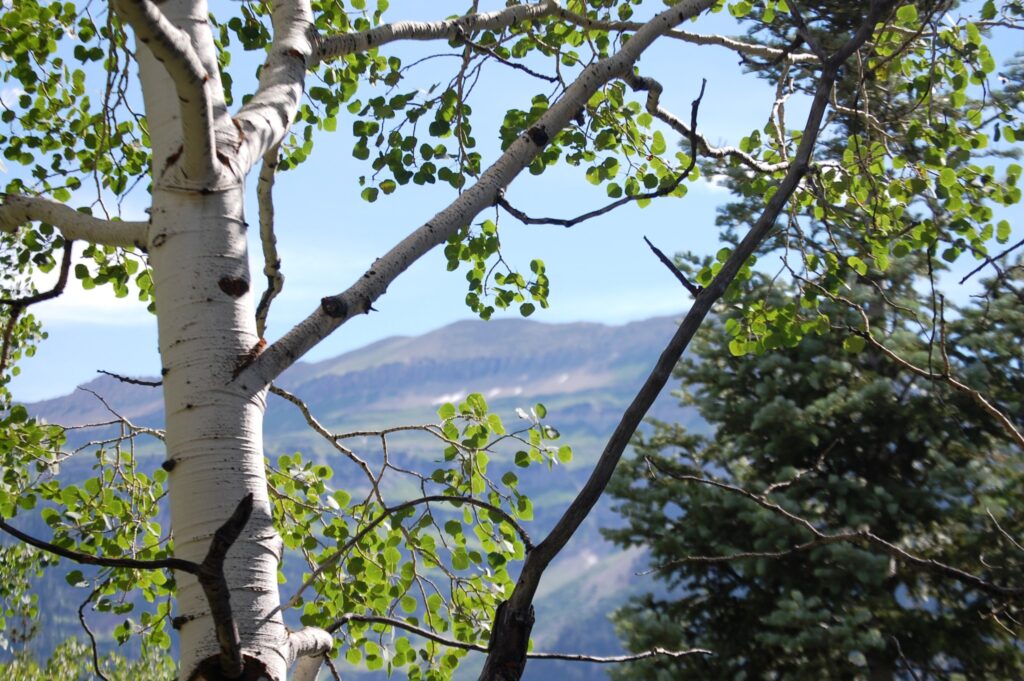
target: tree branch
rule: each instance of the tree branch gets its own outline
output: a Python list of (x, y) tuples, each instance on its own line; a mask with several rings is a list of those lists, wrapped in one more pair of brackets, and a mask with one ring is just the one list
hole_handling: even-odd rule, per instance
[(50, 290), (13, 299), (0, 299), (0, 305), (24, 308), (34, 304), (58, 297), (64, 292), (68, 281), (72, 256), (73, 241), (65, 239), (62, 258), (58, 275), (58, 280)]
[[(761, 214), (711, 282), (698, 296), (641, 388), (621, 418), (584, 486), (545, 539), (527, 556), (512, 594), (506, 603), (511, 613), (506, 619), (515, 624), (532, 619), (532, 601), (546, 567), (564, 547), (602, 495), (629, 440), (669, 378), (675, 365), (714, 304), (725, 292), (747, 260), (772, 231), (779, 215), (807, 172), (828, 103), (831, 90), (843, 62), (869, 38), (883, 11), (896, 0), (872, 0), (867, 17), (858, 30), (823, 67), (795, 157)], [(523, 669), (525, 649), (515, 650), (506, 648), (492, 650), (480, 676), (481, 681), (511, 678), (505, 669)], [(497, 615), (494, 632), (498, 631), (500, 622)]]
[(232, 515), (216, 530), (205, 558), (196, 575), (209, 605), (220, 647), (219, 663), (221, 670), (228, 679), (240, 678), (244, 667), (240, 636), (230, 605), (230, 590), (224, 571), (224, 563), (227, 552), (240, 535), (252, 514), (254, 497), (250, 492), (240, 501)]
[(295, 662), (291, 677), (292, 681), (316, 681), (320, 667), (333, 647), (333, 637), (325, 630), (313, 627), (307, 627), (297, 632), (290, 632), (288, 639), (288, 651), (289, 663)]
[(257, 184), (257, 192), (259, 211), (260, 236), (264, 258), (263, 272), (267, 278), (267, 288), (262, 295), (256, 309), (256, 319), (257, 335), (262, 338), (265, 334), (266, 322), (270, 306), (275, 297), (280, 293), (284, 285), (284, 277), (281, 271), (281, 261), (278, 253), (275, 233), (273, 191), (279, 159), (279, 145), (275, 145), (264, 157)]
[(715, 0), (685, 0), (654, 17), (615, 54), (588, 66), (563, 94), (526, 133), (519, 136), (477, 182), (428, 222), (414, 231), (373, 264), (357, 282), (343, 293), (322, 299), (320, 307), (266, 350), (236, 379), (246, 390), (258, 391), (313, 347), (353, 316), (368, 312), (372, 304), (401, 273), (434, 247), (443, 243), (486, 208), (493, 205), (500, 194), (543, 149), (549, 140), (560, 132), (598, 89), (611, 80), (627, 73), (652, 42), (679, 23), (709, 8)]
[(111, 377), (120, 382), (128, 384), (149, 387), (159, 387), (163, 384), (162, 380), (148, 380), (132, 378), (115, 373), (103, 370), (97, 370), (98, 373)]
[(216, 531), (204, 560), (200, 564), (174, 557), (155, 560), (143, 560), (124, 558), (106, 558), (68, 549), (36, 538), (9, 525), (4, 519), (0, 518), (0, 529), (19, 540), (42, 550), (78, 563), (103, 567), (146, 570), (172, 569), (194, 575), (200, 583), (209, 604), (221, 649), (219, 660), (221, 669), (228, 678), (237, 678), (242, 674), (243, 662), (239, 635), (230, 607), (230, 594), (224, 571), (224, 562), (227, 552), (238, 537), (250, 517), (253, 506), (253, 496), (251, 493), (242, 498), (232, 515)]
[(922, 368), (905, 359), (886, 346), (874, 336), (868, 315), (862, 306), (817, 284), (798, 277), (832, 300), (846, 305), (860, 314), (864, 329), (849, 328), (851, 332), (867, 341), (870, 345), (899, 366), (916, 375), (931, 381), (944, 383), (974, 401), (999, 424), (1002, 429), (1018, 447), (1024, 450), (1024, 435), (1017, 428), (1009, 416), (993, 404), (979, 391), (954, 378), (950, 370), (948, 359), (945, 355), (945, 338), (941, 338), (941, 347), (945, 361), (943, 372), (935, 372), (930, 369)]
[[(676, 29), (665, 34), (668, 37), (696, 45), (707, 45), (723, 47), (743, 56), (782, 61), (789, 63), (806, 63), (818, 61), (817, 55), (807, 53), (794, 53), (787, 50), (749, 42), (726, 36), (698, 34)], [(613, 32), (621, 32), (636, 31), (644, 25), (640, 22), (624, 21), (601, 21), (561, 8), (555, 15), (569, 23), (585, 29)]]
[(21, 541), (47, 552), (73, 561), (77, 563), (102, 567), (147, 570), (163, 570), (168, 569), (177, 570), (195, 575), (199, 572), (200, 566), (194, 562), (176, 558), (169, 558), (153, 560), (143, 560), (127, 558), (107, 558), (84, 553), (64, 548), (29, 535), (9, 525), (4, 519), (0, 518), (0, 529)]
[(80, 240), (99, 245), (145, 249), (149, 223), (127, 221), (103, 220), (73, 209), (62, 203), (45, 198), (0, 193), (0, 231), (13, 232), (19, 227), (29, 222), (36, 221), (47, 223), (59, 229), (65, 240)]
[(209, 76), (187, 33), (172, 24), (152, 0), (114, 0), (119, 14), (134, 31), (138, 40), (149, 49), (157, 60), (162, 63), (174, 83), (180, 105), (184, 171), (190, 180), (201, 183), (211, 178), (219, 166), (215, 152), (216, 146), (213, 119), (213, 100), (207, 84)]
[[(477, 644), (450, 639), (424, 628), (396, 618), (373, 615), (348, 614), (330, 625), (327, 630), (333, 633), (349, 622), (381, 624), (403, 630), (447, 647), (482, 653), (488, 652), (488, 648)], [(598, 656), (585, 654), (532, 652), (527, 653), (527, 658), (534, 659), (562, 660), (602, 664), (611, 664), (635, 661), (661, 656), (677, 659), (698, 654), (711, 655), (712, 651), (700, 648), (678, 651), (672, 651), (658, 647), (636, 654), (613, 656)]]
[[(812, 534), (815, 540), (782, 552), (753, 552), (722, 556), (723, 560), (753, 557), (775, 557), (828, 544), (865, 542), (886, 554), (922, 569), (949, 577), (992, 595), (1007, 596), (1019, 596), (1024, 593), (1024, 589), (1002, 586), (945, 563), (912, 554), (868, 530), (828, 533), (819, 529), (807, 519), (788, 511), (778, 504), (741, 487), (707, 478), (670, 471), (648, 458), (649, 463), (659, 471), (675, 479), (707, 485), (745, 497), (763, 508)], [(697, 559), (706, 561), (711, 559), (702, 557)]]
[(65, 239), (62, 260), (57, 281), (51, 290), (14, 299), (0, 299), (0, 305), (10, 305), (10, 310), (0, 343), (0, 381), (6, 372), (12, 349), (15, 327), (22, 313), (28, 306), (60, 296), (63, 292), (67, 284), (72, 258), (73, 241)]
[(636, 92), (646, 91), (648, 94), (645, 105), (647, 112), (665, 123), (678, 133), (691, 140), (691, 154), (695, 156), (700, 155), (717, 159), (734, 158), (744, 165), (758, 172), (767, 173), (777, 172), (787, 168), (789, 162), (767, 163), (763, 162), (735, 147), (712, 147), (704, 136), (696, 132), (693, 124), (689, 125), (661, 106), (660, 99), (664, 89), (661, 83), (655, 79), (631, 73), (624, 76), (624, 81)]
[(687, 278), (663, 252), (659, 249), (644, 235), (644, 240), (650, 248), (663, 264), (667, 267), (690, 294), (695, 297), (700, 294), (702, 287), (693, 284)]
[(303, 94), (307, 68), (312, 65), (314, 42), (318, 40), (313, 24), (313, 16), (309, 0), (280, 0), (273, 3), (272, 14), (274, 38), (266, 59), (259, 71), (259, 84), (253, 96), (237, 113), (235, 121), (241, 135), (237, 158), (240, 173), (244, 175), (262, 158), (279, 144), (287, 132), (297, 112)]
[(384, 44), (400, 40), (426, 41), (444, 39), (455, 40), (482, 30), (501, 30), (523, 22), (551, 15), (559, 11), (556, 0), (543, 0), (532, 4), (516, 5), (488, 13), (474, 13), (451, 19), (427, 22), (415, 21), (405, 21), (382, 25), (366, 31), (326, 37), (320, 40), (313, 56), (313, 64), (338, 58), (345, 55), (369, 50)]

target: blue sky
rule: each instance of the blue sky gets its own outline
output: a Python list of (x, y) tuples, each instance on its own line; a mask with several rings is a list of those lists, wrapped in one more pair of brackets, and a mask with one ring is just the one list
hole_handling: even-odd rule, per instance
[[(570, 229), (551, 226), (521, 226), (506, 215), (500, 220), (505, 259), (525, 271), (535, 256), (544, 259), (551, 281), (551, 309), (537, 311), (532, 318), (544, 322), (594, 321), (612, 324), (685, 311), (688, 298), (668, 271), (655, 260), (641, 238), (647, 236), (667, 253), (685, 250), (713, 254), (718, 247), (714, 218), (716, 207), (728, 199), (727, 192), (702, 180), (694, 183), (685, 199), (660, 199), (644, 210), (631, 205)], [(312, 159), (297, 169), (279, 176), (276, 187), (277, 235), (287, 284), (271, 310), (267, 338), (272, 341), (313, 310), (322, 296), (344, 290), (380, 255), (454, 198), (451, 188), (407, 186), (371, 205), (360, 199), (357, 178), (369, 169), (351, 157), (350, 121), (341, 118), (336, 135), (320, 134)], [(136, 299), (116, 299), (108, 291), (83, 291), (74, 281), (62, 297), (32, 308), (51, 337), (41, 344), (36, 356), (24, 362), (12, 388), (18, 400), (32, 401), (64, 394), (96, 376), (97, 369), (138, 376), (159, 374), (155, 320)], [(775, 93), (762, 82), (741, 75), (736, 56), (724, 49), (664, 41), (643, 57), (640, 70), (665, 84), (664, 106), (685, 117), (704, 77), (709, 81), (699, 117), (699, 129), (713, 141), (733, 144), (766, 121)], [(463, 272), (447, 272), (439, 249), (411, 267), (375, 306), (380, 312), (352, 320), (306, 356), (307, 361), (327, 358), (391, 335), (415, 335), (473, 315), (462, 302), (467, 289)], [(585, 182), (582, 168), (558, 167), (539, 177), (524, 174), (508, 190), (507, 199), (530, 214), (569, 217), (607, 202), (604, 191)], [(474, 131), (486, 165), (498, 155), (497, 125), (508, 108), (528, 109), (531, 96), (546, 91), (547, 85), (491, 61), (473, 95)], [(389, 19), (435, 17), (463, 10), (462, 3), (393, 1)], [(408, 81), (422, 87), (451, 78), (458, 61), (438, 58), (411, 72)], [(704, 17), (689, 29), (703, 32), (738, 33), (728, 16)], [(258, 240), (252, 240), (253, 278), (259, 293), (264, 283)], [(429, 45), (388, 50), (409, 64), (415, 56), (430, 53)], [(125, 218), (141, 218), (147, 197), (138, 195), (126, 204)], [(238, 97), (250, 67), (236, 58), (232, 70)], [(790, 126), (798, 126), (804, 114), (799, 100), (789, 106)], [(256, 202), (252, 195), (247, 206), (252, 224), (256, 224)], [(238, 4), (216, 2), (213, 11), (235, 9)], [(998, 52), (1007, 57), (1011, 48), (1004, 44)], [(670, 146), (678, 139), (665, 134)]]

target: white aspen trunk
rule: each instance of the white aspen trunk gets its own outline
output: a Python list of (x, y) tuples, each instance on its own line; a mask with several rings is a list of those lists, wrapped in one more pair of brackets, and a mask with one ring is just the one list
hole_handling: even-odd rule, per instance
[[(254, 494), (254, 513), (229, 553), (224, 567), (231, 594), (230, 600), (245, 654), (261, 660), (271, 680), (285, 679), (287, 636), (280, 614), (268, 617), (279, 605), (277, 574), (282, 544), (271, 523), (262, 438), (265, 391), (254, 392), (232, 382), (233, 376), (257, 343), (248, 268), (246, 228), (242, 211), (242, 188), (208, 194), (161, 189), (154, 192), (150, 249), (158, 311), (159, 342), (163, 371), (171, 515), (176, 557), (202, 563), (213, 535), (246, 494)], [(220, 649), (205, 596), (194, 576), (178, 573), (177, 616), (184, 622), (180, 630), (182, 679), (188, 679), (199, 663), (218, 654)]]
[[(254, 508), (244, 530), (229, 551), (224, 565), (233, 616), (237, 625), (248, 674), (257, 670), (270, 681), (284, 681), (290, 660), (288, 635), (279, 612), (277, 572), (284, 545), (272, 524), (265, 473), (262, 433), (266, 391), (257, 385), (241, 386), (232, 380), (243, 363), (250, 359), (258, 341), (250, 279), (244, 211), (244, 185), (228, 164), (214, 178), (190, 178), (182, 171), (182, 120), (177, 92), (165, 68), (140, 41), (137, 45), (140, 75), (153, 149), (153, 199), (147, 247), (154, 280), (164, 392), (171, 523), (176, 557), (202, 563), (215, 531), (230, 516), (244, 495), (253, 494)], [(218, 678), (216, 664), (201, 667), (202, 662), (216, 659), (221, 650), (203, 590), (193, 575), (177, 573), (177, 621), (180, 625), (180, 679)], [(206, 4), (201, 0), (170, 0), (159, 5), (165, 17), (189, 35), (193, 46), (210, 75), (208, 86), (215, 96), (214, 117), (219, 145), (227, 154), (237, 148), (236, 132), (223, 105)]]

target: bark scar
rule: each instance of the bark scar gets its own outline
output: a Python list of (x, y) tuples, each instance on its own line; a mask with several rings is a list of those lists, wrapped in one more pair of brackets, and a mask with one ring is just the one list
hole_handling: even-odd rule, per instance
[(249, 289), (249, 283), (246, 279), (239, 277), (232, 277), (226, 276), (219, 279), (218, 285), (221, 290), (228, 295), (234, 298), (238, 298), (245, 294)]
[(236, 379), (243, 370), (253, 363), (266, 347), (267, 343), (266, 339), (260, 338), (257, 342), (246, 354), (239, 356), (238, 362), (232, 373), (232, 380)]

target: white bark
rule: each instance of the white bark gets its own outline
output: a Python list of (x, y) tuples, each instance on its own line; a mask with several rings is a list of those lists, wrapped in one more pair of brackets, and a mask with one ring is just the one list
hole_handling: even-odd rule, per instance
[[(159, 13), (161, 25), (174, 39), (142, 41), (149, 25), (142, 25), (142, 35), (133, 23), (136, 40), (136, 59), (138, 63), (149, 132), (153, 150), (153, 177), (155, 185), (191, 189), (221, 189), (237, 185), (244, 176), (235, 166), (224, 168), (216, 156), (230, 158), (237, 146), (238, 133), (231, 121), (223, 99), (223, 89), (205, 0), (166, 0), (158, 5), (146, 3)], [(191, 71), (204, 70), (204, 80), (198, 84), (192, 81)], [(175, 62), (174, 47), (181, 49), (177, 59), (189, 65)]]
[(295, 660), (292, 669), (292, 681), (316, 681), (318, 673), (327, 653), (332, 649), (333, 639), (329, 633), (321, 629), (310, 627), (290, 634), (289, 644), (290, 648), (290, 657)]
[[(262, 432), (265, 391), (243, 389), (231, 383), (236, 370), (249, 359), (257, 340), (248, 262), (242, 167), (234, 160), (239, 135), (223, 104), (214, 48), (204, 0), (169, 0), (158, 7), (164, 18), (189, 38), (192, 51), (210, 75), (202, 87), (212, 100), (216, 152), (225, 159), (214, 176), (195, 178), (188, 154), (207, 141), (192, 134), (191, 104), (179, 102), (181, 91), (171, 74), (174, 67), (139, 43), (140, 76), (154, 151), (154, 188), (148, 244), (157, 304), (160, 353), (164, 376), (167, 457), (170, 464), (169, 495), (176, 556), (200, 563), (214, 533), (246, 494), (254, 495), (253, 514), (224, 561), (231, 608), (238, 629), (243, 655), (251, 666), (255, 660), (271, 681), (285, 680), (290, 653), (288, 633), (276, 612), (279, 602), (277, 571), (283, 546), (272, 525), (265, 474)], [(195, 577), (178, 573), (177, 615), (180, 619), (180, 678), (189, 680), (203, 661), (218, 656), (220, 649), (207, 600)]]
[(62, 203), (46, 198), (16, 195), (0, 194), (0, 231), (12, 232), (20, 226), (33, 221), (45, 222), (58, 228), (66, 239), (87, 241), (91, 243), (126, 248), (140, 248), (145, 246), (148, 223), (99, 219), (73, 209)]
[[(119, 13), (133, 29), (138, 42), (143, 44), (163, 65), (174, 84), (180, 105), (184, 153), (183, 167), (188, 177), (195, 182), (205, 182), (215, 173), (216, 167), (213, 115), (213, 94), (208, 86), (209, 71), (194, 48), (190, 35), (171, 22), (151, 0), (118, 0)], [(206, 11), (205, 3), (190, 3), (191, 8), (205, 19)]]
[(367, 31), (327, 37), (320, 41), (314, 53), (315, 61), (328, 61), (347, 54), (366, 51), (397, 40), (432, 40), (457, 38), (460, 33), (468, 34), (478, 31), (503, 29), (525, 21), (553, 14), (559, 10), (556, 0), (543, 0), (533, 4), (518, 5), (487, 13), (475, 13), (451, 19), (436, 21), (405, 21), (382, 25)]
[[(284, 679), (288, 658), (288, 635), (279, 616), (269, 616), (279, 605), (277, 569), (283, 545), (272, 527), (264, 465), (262, 427), (266, 393), (245, 391), (232, 383), (233, 373), (248, 357), (257, 340), (249, 281), (246, 228), (242, 211), (243, 191), (239, 189), (209, 193), (162, 190), (155, 191), (149, 247), (157, 304), (160, 351), (164, 376), (167, 457), (172, 464), (169, 484), (176, 557), (202, 562), (214, 532), (247, 493), (255, 496), (252, 516), (228, 555), (224, 566), (244, 654), (262, 661), (271, 679)], [(180, 631), (182, 679), (187, 679), (200, 662), (219, 653), (207, 602), (197, 581), (189, 575), (178, 574), (178, 614), (185, 622)]]
[(309, 0), (281, 0), (274, 3), (272, 18), (274, 37), (270, 52), (260, 71), (260, 81), (256, 93), (235, 117), (242, 134), (237, 155), (239, 172), (244, 175), (269, 151), (282, 141), (293, 121), (303, 94), (307, 68), (312, 59), (313, 43), (316, 37)]

